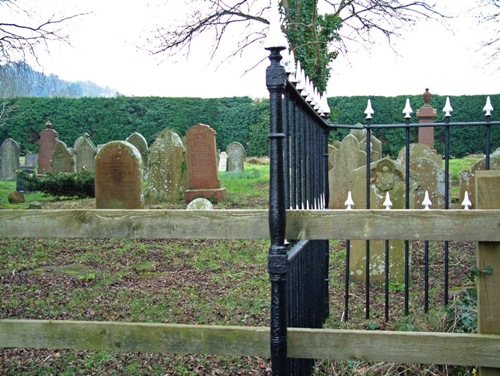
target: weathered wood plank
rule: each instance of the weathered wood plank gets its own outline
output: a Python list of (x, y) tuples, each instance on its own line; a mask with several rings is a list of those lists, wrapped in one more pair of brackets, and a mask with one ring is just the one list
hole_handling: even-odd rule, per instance
[[(135, 323), (25, 320), (0, 320), (0, 347), (41, 348), (104, 350), (110, 351), (167, 352), (190, 354), (203, 354), (269, 357), (269, 327), (244, 327)], [(385, 332), (357, 330), (331, 330), (288, 328), (288, 353), (290, 357), (345, 360), (356, 360), (407, 363), (442, 364), (500, 367), (500, 335), (492, 335), (448, 333)]]
[[(0, 237), (47, 237), (80, 238), (177, 238), (232, 239), (269, 239), (268, 210), (96, 210), (0, 210)], [(435, 240), (500, 241), (500, 210), (354, 210), (350, 211), (342, 210), (288, 210), (287, 215), (287, 239), (344, 239)]]
[[(500, 334), (500, 295), (499, 291), (500, 281), (500, 242), (478, 242), (477, 255), (477, 266), (480, 271), (490, 268), (492, 273), (480, 273), (477, 279), (478, 299), (478, 329), (479, 333), (488, 334)], [(476, 171), (475, 189), (476, 195), (475, 201), (478, 208), (485, 209), (500, 209), (500, 171)], [(482, 376), (500, 376), (500, 368), (496, 369), (481, 367), (478, 372)]]

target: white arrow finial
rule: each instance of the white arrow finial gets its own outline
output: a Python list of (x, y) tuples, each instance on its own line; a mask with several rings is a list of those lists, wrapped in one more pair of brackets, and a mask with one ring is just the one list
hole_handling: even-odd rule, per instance
[(485, 114), (486, 117), (491, 116), (491, 113), (494, 109), (491, 103), (490, 96), (488, 96), (486, 102), (486, 103), (483, 109), (486, 113)]
[(347, 206), (346, 210), (352, 210), (352, 206), (354, 206), (354, 203), (352, 197), (351, 190), (350, 192), (349, 190), (347, 199), (344, 204), (345, 205)]
[(464, 210), (469, 210), (470, 206), (472, 206), (472, 204), (469, 198), (468, 191), (465, 191), (464, 199), (461, 205), (464, 206)]
[(367, 106), (364, 112), (366, 115), (366, 119), (371, 119), (373, 114), (374, 114), (374, 111), (371, 105), (371, 101), (372, 100), (368, 99), (367, 104)]
[(424, 199), (422, 203), (423, 207), (424, 205), (424, 210), (429, 210), (432, 203), (430, 200), (429, 195), (427, 190), (425, 193)]
[(445, 104), (445, 108), (444, 106), (443, 110), (445, 113), (445, 117), (451, 117), (451, 112), (453, 112), (453, 108), (451, 106), (449, 97), (447, 97)]
[(390, 199), (390, 195), (388, 190), (386, 193), (386, 197), (384, 202), (383, 205), (386, 209), (386, 210), (390, 210), (393, 204), (392, 203)]
[(413, 111), (410, 105), (410, 100), (408, 97), (406, 100), (406, 104), (404, 110), (403, 108), (403, 112), (405, 115), (405, 119), (410, 118), (411, 118), (411, 114)]
[(271, 5), (271, 9), (269, 30), (264, 44), (264, 49), (279, 48), (287, 48), (288, 44), (286, 37), (281, 29), (279, 9), (278, 1), (274, 0)]

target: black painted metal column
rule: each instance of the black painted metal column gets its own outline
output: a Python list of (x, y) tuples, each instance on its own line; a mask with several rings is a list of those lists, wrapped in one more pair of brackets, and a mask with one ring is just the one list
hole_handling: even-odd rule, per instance
[(269, 224), (271, 243), (268, 259), (268, 268), (271, 284), (271, 319), (270, 328), (272, 375), (287, 375), (287, 313), (286, 290), (287, 268), (287, 249), (285, 245), (285, 236), (286, 218), (284, 172), (283, 168), (284, 156), (283, 142), (285, 137), (283, 130), (282, 95), (286, 86), (286, 73), (284, 68), (280, 63), (282, 58), (280, 52), (285, 47), (269, 47), (271, 64), (266, 71), (266, 84), (270, 94), (270, 184), (269, 207)]

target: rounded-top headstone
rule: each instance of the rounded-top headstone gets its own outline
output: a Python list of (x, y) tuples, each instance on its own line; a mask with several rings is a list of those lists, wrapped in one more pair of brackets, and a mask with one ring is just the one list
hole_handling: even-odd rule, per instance
[(25, 198), (23, 194), (21, 192), (15, 191), (11, 191), (8, 195), (8, 199), (9, 203), (14, 204), (19, 203), (23, 203), (25, 202)]
[(196, 198), (188, 204), (187, 209), (194, 210), (212, 210), (213, 206), (211, 202), (207, 199), (203, 198)]

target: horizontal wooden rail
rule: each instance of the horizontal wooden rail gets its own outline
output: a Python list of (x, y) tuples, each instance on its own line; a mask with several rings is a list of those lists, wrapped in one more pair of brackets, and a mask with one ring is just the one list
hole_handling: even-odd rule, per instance
[[(107, 322), (17, 320), (0, 320), (0, 347), (74, 349), (138, 352), (164, 352), (188, 354), (203, 354), (269, 357), (269, 329), (265, 327), (245, 327)], [(354, 330), (333, 330), (288, 328), (288, 356), (295, 357), (321, 359), (378, 361), (387, 362), (435, 364), (446, 364), (472, 366), (500, 367), (500, 335), (489, 335), (454, 333), (397, 332)]]
[[(0, 237), (108, 238), (182, 238), (215, 239), (269, 239), (268, 210), (92, 210), (62, 210), (0, 210)], [(373, 240), (377, 239), (400, 240), (456, 240), (479, 241), (500, 241), (500, 210), (291, 210), (287, 210), (287, 239), (350, 239)]]

